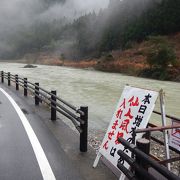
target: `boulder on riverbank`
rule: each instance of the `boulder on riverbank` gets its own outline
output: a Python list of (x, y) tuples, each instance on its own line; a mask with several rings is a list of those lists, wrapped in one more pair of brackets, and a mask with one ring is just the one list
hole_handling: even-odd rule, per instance
[(38, 67), (31, 64), (28, 64), (23, 67), (24, 68), (35, 68)]

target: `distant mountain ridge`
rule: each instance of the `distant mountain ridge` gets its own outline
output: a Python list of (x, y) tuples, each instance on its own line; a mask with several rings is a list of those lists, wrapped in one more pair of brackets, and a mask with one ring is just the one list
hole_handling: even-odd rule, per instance
[[(39, 13), (37, 18), (26, 26), (22, 25), (18, 25), (17, 30), (14, 28), (6, 39), (4, 34), (2, 34), (0, 46), (0, 57), (6, 59), (11, 58), (22, 58), (25, 54), (32, 53), (47, 52), (51, 54), (54, 54), (67, 59), (78, 60), (88, 58), (97, 58), (102, 56), (107, 53), (117, 49), (125, 49), (135, 42), (140, 42), (152, 35), (166, 35), (175, 33), (180, 31), (180, 0), (115, 0), (111, 0), (108, 7), (99, 11), (99, 13), (92, 12), (78, 16), (74, 10), (71, 10), (71, 3), (66, 6), (65, 12), (63, 12), (65, 6), (59, 6), (59, 3), (65, 5), (67, 1), (63, 0), (40, 0), (44, 6)], [(67, 17), (69, 14), (73, 17), (70, 19)], [(65, 13), (67, 16), (63, 16)]]

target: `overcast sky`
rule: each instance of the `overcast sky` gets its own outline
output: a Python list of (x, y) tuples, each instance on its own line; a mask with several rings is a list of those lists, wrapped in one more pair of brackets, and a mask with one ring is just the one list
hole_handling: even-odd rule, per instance
[(56, 4), (53, 6), (52, 6), (46, 11), (42, 14), (41, 15), (41, 16), (50, 17), (50, 18), (55, 17), (65, 16), (68, 17), (76, 17), (80, 15), (82, 15), (88, 12), (93, 11), (93, 10), (97, 12), (100, 8), (104, 8), (107, 7), (109, 0), (67, 0), (65, 4), (63, 6), (60, 4)]
[(26, 23), (30, 22), (35, 19), (40, 18), (51, 19), (55, 18), (54, 19), (58, 18), (62, 16), (72, 17), (84, 14), (86, 12), (92, 11), (93, 10), (97, 11), (101, 8), (103, 8), (107, 7), (109, 0), (67, 0), (65, 4), (62, 5), (61, 3), (52, 5), (47, 9), (43, 9), (43, 7), (42, 0), (0, 0), (0, 25), (6, 25), (6, 23), (9, 27), (10, 25)]

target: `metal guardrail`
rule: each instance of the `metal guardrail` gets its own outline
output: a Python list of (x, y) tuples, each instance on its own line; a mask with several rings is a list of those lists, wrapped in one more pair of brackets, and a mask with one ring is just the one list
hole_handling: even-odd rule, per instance
[[(161, 145), (164, 145), (164, 142), (155, 137), (151, 135), (151, 131), (149, 131), (148, 133), (147, 131), (147, 136), (146, 136), (147, 138), (152, 140)], [(163, 127), (161, 128), (151, 123), (148, 123), (148, 124), (147, 128), (151, 128), (155, 129), (152, 131), (156, 131), (163, 132)], [(180, 124), (180, 118), (177, 118), (177, 117), (166, 114), (165, 116), (169, 119), (178, 121)], [(170, 146), (169, 145), (169, 149), (177, 153), (178, 153), (180, 152), (176, 149)], [(153, 113), (154, 113), (161, 116), (162, 115), (161, 112), (155, 111), (154, 109)], [(168, 126), (171, 127), (168, 129), (172, 129), (172, 126)]]
[[(175, 120), (180, 122), (180, 118), (179, 118), (169, 115), (166, 114), (165, 116), (170, 119)], [(161, 112), (155, 111), (154, 109), (153, 113), (160, 115), (162, 115)]]
[(50, 106), (51, 110), (51, 120), (54, 121), (57, 119), (57, 112), (69, 119), (74, 125), (80, 134), (80, 151), (83, 152), (87, 152), (87, 148), (88, 126), (88, 107), (86, 106), (82, 106), (78, 108), (72, 105), (56, 95), (56, 91), (53, 91), (49, 92), (43, 88), (39, 86), (39, 83), (35, 83), (29, 82), (27, 78), (22, 78), (17, 75), (14, 75), (9, 72), (8, 73), (1, 71), (1, 82), (4, 83), (4, 79), (8, 79), (8, 86), (11, 86), (11, 82), (15, 83), (16, 89), (18, 91), (20, 85), (24, 90), (24, 96), (28, 96), (28, 91), (32, 93), (34, 95), (35, 101), (35, 105), (38, 106), (40, 102), (43, 102)]
[[(158, 131), (163, 132), (164, 130), (173, 129), (180, 128), (180, 125), (176, 125), (166, 126), (159, 127), (151, 124), (150, 129), (149, 127), (142, 129), (138, 129), (134, 131), (134, 136), (136, 136), (136, 134), (141, 133), (146, 133), (145, 136), (149, 141), (150, 139), (161, 145), (164, 145), (164, 142), (150, 135), (152, 134), (149, 133), (156, 131)], [(158, 163), (165, 165), (167, 165), (167, 163), (175, 162), (176, 161), (180, 161), (180, 156), (171, 158), (164, 160), (162, 160), (162, 161), (156, 158), (155, 156), (151, 155), (153, 158), (158, 160)], [(170, 149), (176, 153), (179, 154), (179, 150), (174, 148), (170, 146), (169, 145), (169, 149)]]
[(179, 180), (179, 177), (174, 174), (171, 172), (166, 168), (157, 162), (152, 159), (149, 155), (149, 153), (150, 141), (146, 139), (146, 140), (139, 139), (141, 140), (137, 141), (137, 146), (136, 146), (133, 144), (131, 144), (127, 141), (122, 138), (118, 138), (118, 140), (123, 146), (129, 150), (134, 154), (136, 158), (135, 159), (131, 157), (130, 157), (121, 150), (118, 151), (118, 155), (131, 166), (131, 170), (124, 167), (119, 161), (117, 165), (120, 170), (126, 175), (128, 179), (133, 180), (137, 179), (140, 180), (145, 180), (143, 179), (150, 180), (157, 180), (157, 178), (153, 176), (154, 175), (149, 172), (148, 173), (148, 168), (151, 167), (155, 170), (159, 172), (161, 175), (170, 180)]

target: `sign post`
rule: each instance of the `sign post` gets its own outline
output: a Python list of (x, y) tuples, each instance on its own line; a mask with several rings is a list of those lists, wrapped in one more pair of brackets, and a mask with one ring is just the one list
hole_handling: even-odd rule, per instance
[[(93, 165), (93, 167), (96, 167), (101, 156), (105, 157), (115, 168), (119, 170), (117, 166), (119, 162), (127, 168), (129, 168), (129, 164), (124, 161), (116, 152), (120, 149), (127, 153), (130, 157), (131, 156), (131, 152), (118, 142), (118, 137), (122, 137), (126, 140), (131, 143), (133, 142), (133, 133), (136, 128), (145, 128), (147, 125), (150, 118), (152, 112), (155, 106), (155, 103), (158, 96), (158, 92), (150, 90), (142, 89), (129, 86), (125, 86), (120, 99), (109, 126), (101, 145), (98, 153)], [(141, 138), (143, 134), (137, 134), (136, 138)], [(125, 176), (121, 178), (122, 180)]]
[[(160, 104), (161, 112), (162, 122), (162, 126), (166, 126), (166, 117), (165, 108), (164, 95), (163, 91), (161, 88), (159, 95), (160, 93)], [(166, 130), (163, 131), (164, 137), (164, 141), (165, 145), (164, 143), (165, 147), (166, 159), (170, 159), (169, 147), (168, 138), (168, 131)], [(170, 165), (168, 162), (167, 166), (169, 171), (170, 171)]]

